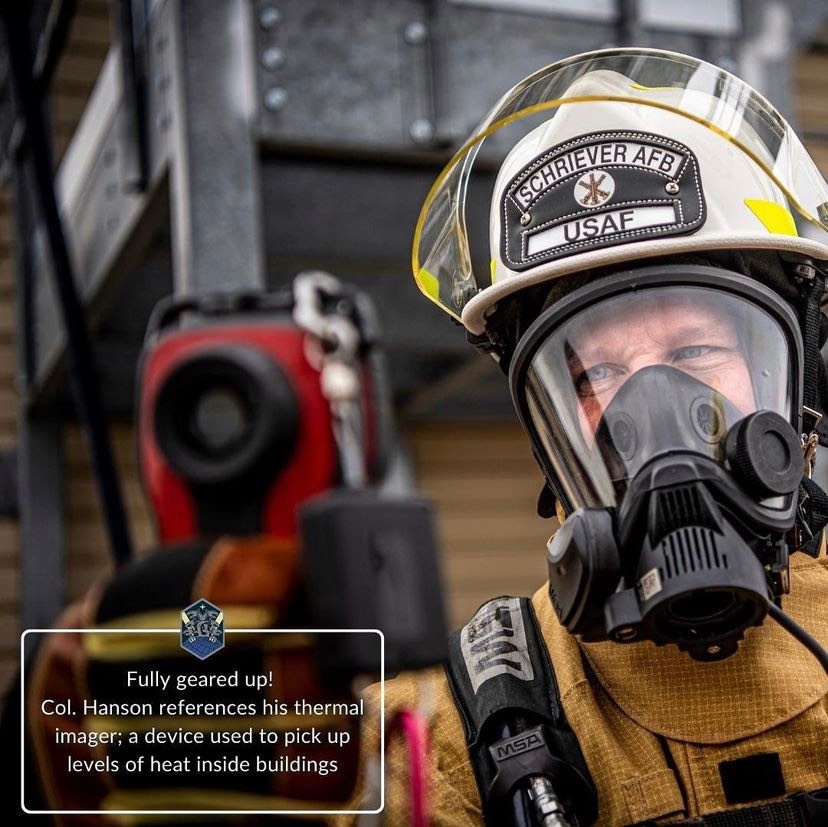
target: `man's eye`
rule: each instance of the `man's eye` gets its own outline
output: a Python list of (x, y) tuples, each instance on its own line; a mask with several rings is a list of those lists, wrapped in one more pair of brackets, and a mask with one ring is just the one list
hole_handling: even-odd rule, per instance
[(584, 375), (586, 380), (592, 383), (599, 382), (609, 377), (611, 370), (609, 366), (604, 364), (597, 365), (585, 370)]
[(695, 345), (681, 348), (674, 352), (673, 357), (674, 361), (690, 360), (699, 358), (708, 355), (713, 352), (714, 348), (707, 345)]
[(592, 395), (606, 388), (606, 385), (617, 375), (618, 371), (612, 365), (606, 364), (599, 364), (584, 370), (573, 378), (578, 394), (583, 397)]

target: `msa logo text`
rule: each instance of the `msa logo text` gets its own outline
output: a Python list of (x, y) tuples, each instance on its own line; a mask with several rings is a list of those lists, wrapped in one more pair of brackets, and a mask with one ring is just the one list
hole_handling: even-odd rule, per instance
[(499, 763), (507, 759), (544, 746), (544, 741), (537, 728), (526, 732), (497, 743), (492, 748), (492, 755), (495, 761)]

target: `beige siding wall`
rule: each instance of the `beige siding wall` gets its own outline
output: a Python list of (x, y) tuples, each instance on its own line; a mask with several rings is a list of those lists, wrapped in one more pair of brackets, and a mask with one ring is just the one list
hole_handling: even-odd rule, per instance
[(111, 3), (107, 0), (80, 0), (68, 35), (66, 47), (56, 71), (52, 89), (53, 94), (51, 114), (56, 158), (61, 158), (75, 130), (109, 49), (111, 38), (111, 28), (109, 14)]
[(542, 481), (541, 473), (531, 454), (527, 440), (518, 424), (476, 424), (458, 423), (420, 426), (410, 430), (407, 437), (419, 485), (425, 495), (432, 499), (438, 510), (438, 528), (444, 556), (443, 566), (450, 621), (453, 627), (463, 624), (484, 600), (503, 594), (531, 594), (546, 580), (545, 545), (555, 523), (537, 517), (535, 508)]
[(821, 50), (804, 54), (795, 61), (794, 76), (797, 92), (795, 109), (798, 129), (805, 137), (805, 144), (824, 175), (828, 177), (828, 26), (823, 32), (823, 42)]
[[(536, 517), (535, 505), (541, 484), (540, 472), (531, 456), (526, 438), (517, 424), (479, 424), (418, 425), (404, 435), (410, 449), (419, 487), (437, 506), (438, 532), (444, 554), (443, 569), (450, 617), (454, 626), (465, 620), (486, 598), (501, 594), (531, 594), (545, 579), (545, 545), (554, 524)], [(71, 599), (79, 597), (96, 579), (111, 570), (105, 536), (87, 453), (77, 427), (67, 428), (65, 440), (66, 482), (65, 486), (68, 594)], [(114, 449), (135, 544), (140, 554), (155, 542), (154, 526), (140, 486), (131, 425), (121, 422), (112, 428)]]
[[(93, 582), (110, 571), (111, 565), (103, 522), (87, 450), (78, 428), (70, 425), (64, 433), (64, 501), (66, 525), (66, 591), (68, 601), (79, 598)], [(62, 156), (82, 115), (108, 51), (111, 39), (110, 0), (81, 0), (54, 80), (52, 114), (56, 158)], [(143, 503), (135, 495), (138, 484), (130, 424), (113, 423), (110, 431), (118, 470), (121, 479), (133, 536), (148, 544), (150, 525)]]
[[(111, 571), (111, 562), (96, 489), (85, 444), (78, 428), (74, 426), (66, 429), (64, 442), (65, 476), (66, 482), (64, 490), (66, 514), (67, 594), (70, 601), (79, 598), (93, 582)], [(131, 423), (116, 423), (110, 429), (117, 468), (122, 484), (122, 491), (135, 547), (139, 552), (148, 550), (156, 540), (154, 526), (141, 490)]]

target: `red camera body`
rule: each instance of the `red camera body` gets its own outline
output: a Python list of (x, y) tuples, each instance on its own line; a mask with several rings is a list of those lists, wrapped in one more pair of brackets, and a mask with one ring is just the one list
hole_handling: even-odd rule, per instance
[[(214, 320), (196, 327), (162, 329), (148, 338), (139, 374), (139, 461), (145, 490), (155, 513), (161, 542), (165, 544), (213, 533), (263, 534), (284, 538), (296, 537), (296, 508), (302, 502), (334, 485), (339, 471), (329, 404), (322, 394), (319, 368), (313, 365), (307, 334), (295, 326), (287, 313), (280, 319), (267, 320), (258, 315), (248, 322), (237, 314), (225, 320)], [(199, 405), (209, 410), (199, 414)], [(208, 436), (198, 434), (200, 426)]]

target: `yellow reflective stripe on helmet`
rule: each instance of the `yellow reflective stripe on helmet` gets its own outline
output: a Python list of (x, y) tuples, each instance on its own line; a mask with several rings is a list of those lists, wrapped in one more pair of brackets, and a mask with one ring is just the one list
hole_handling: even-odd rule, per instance
[(744, 199), (744, 203), (756, 216), (770, 233), (783, 235), (798, 236), (798, 232), (792, 215), (789, 210), (776, 202), (759, 199)]
[(495, 276), (496, 260), (491, 258), (490, 265), (490, 275), (493, 285), (495, 281)]
[(417, 282), (423, 292), (437, 302), (440, 303), (439, 296), (439, 291), (440, 287), (439, 280), (434, 275), (424, 268), (420, 268), (418, 274)]

